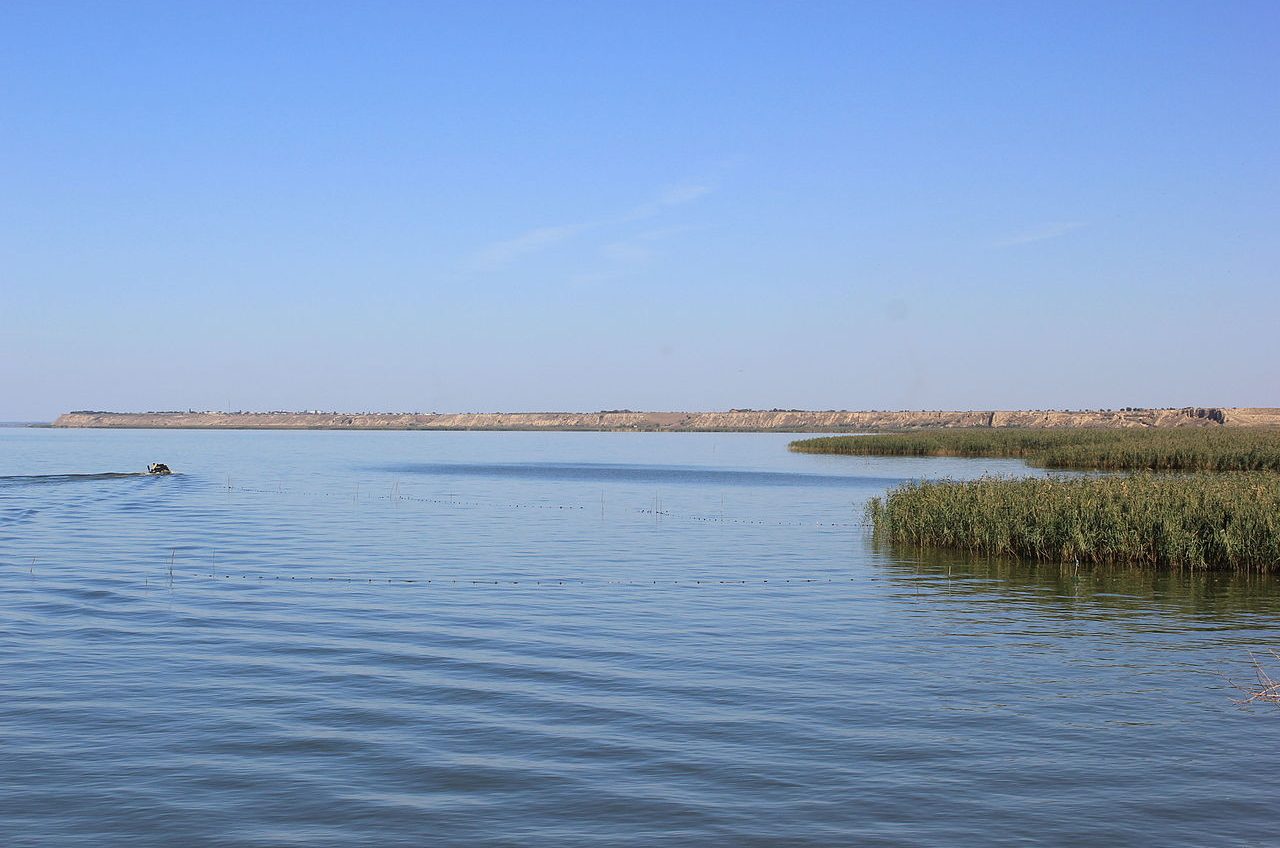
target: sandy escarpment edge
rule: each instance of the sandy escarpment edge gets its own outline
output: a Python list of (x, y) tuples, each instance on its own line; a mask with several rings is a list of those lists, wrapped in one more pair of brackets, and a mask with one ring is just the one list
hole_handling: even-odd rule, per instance
[(722, 412), (655, 412), (607, 411), (588, 413), (561, 412), (473, 413), (205, 412), (187, 411), (129, 413), (125, 412), (77, 411), (60, 415), (51, 426), (62, 428), (296, 429), (441, 430), (708, 432), (854, 432), (935, 428), (1033, 427), (1048, 428), (1131, 428), (1170, 427), (1280, 426), (1280, 408), (1183, 407), (1166, 409), (971, 411), (853, 411), (733, 410)]

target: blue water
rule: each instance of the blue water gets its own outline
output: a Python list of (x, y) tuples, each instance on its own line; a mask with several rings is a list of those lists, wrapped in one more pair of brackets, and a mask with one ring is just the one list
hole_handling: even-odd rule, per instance
[[(1226, 678), (1248, 679), (1249, 652), (1280, 646), (1280, 585), (1268, 578), (1037, 567), (876, 549), (861, 526), (861, 504), (897, 481), (926, 476), (1031, 473), (1012, 461), (829, 457), (789, 454), (783, 435), (684, 434), (80, 431), (0, 429), (0, 843), (6, 846), (685, 845), (1275, 845), (1280, 709), (1239, 709)], [(131, 475), (157, 460), (176, 470), (170, 478)]]

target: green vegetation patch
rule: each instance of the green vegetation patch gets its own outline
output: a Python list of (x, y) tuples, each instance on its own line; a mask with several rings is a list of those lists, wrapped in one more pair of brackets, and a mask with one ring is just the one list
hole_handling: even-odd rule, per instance
[(1204, 428), (1140, 429), (963, 429), (929, 430), (880, 435), (813, 438), (791, 442), (790, 448), (798, 452), (853, 455), (908, 456), (1004, 457), (1020, 458), (1032, 465), (1044, 468), (1094, 470), (1211, 471), (1280, 471), (1280, 430), (1269, 428)]
[(1164, 476), (1145, 473), (1120, 477), (1082, 478), (985, 478), (974, 481), (923, 481), (904, 484), (869, 502), (866, 512), (876, 539), (891, 544), (958, 549), (981, 555), (1014, 556), (1042, 562), (1119, 563), (1194, 569), (1277, 570), (1280, 566), (1280, 476), (1263, 473), (1235, 473)]

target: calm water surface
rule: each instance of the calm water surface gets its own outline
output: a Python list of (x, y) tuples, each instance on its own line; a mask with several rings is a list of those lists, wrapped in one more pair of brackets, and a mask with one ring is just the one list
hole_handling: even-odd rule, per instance
[[(1276, 845), (1280, 710), (1239, 710), (1222, 675), (1248, 678), (1248, 652), (1280, 645), (1280, 586), (1270, 579), (1031, 567), (875, 550), (859, 523), (863, 501), (903, 478), (1024, 472), (1012, 461), (825, 457), (788, 454), (782, 435), (75, 431), (0, 429), (0, 843), (7, 846), (292, 845)], [(120, 476), (156, 460), (174, 467), (173, 477)]]

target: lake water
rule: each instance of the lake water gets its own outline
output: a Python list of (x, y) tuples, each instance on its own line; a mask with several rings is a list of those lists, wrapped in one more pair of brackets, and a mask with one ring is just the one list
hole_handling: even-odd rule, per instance
[[(904, 478), (1026, 472), (1017, 462), (791, 455), (782, 434), (77, 431), (0, 429), (0, 843), (6, 846), (295, 845), (691, 846), (860, 845), (1276, 845), (1280, 709), (1238, 709), (1224, 676), (1249, 679), (1249, 652), (1280, 646), (1280, 586), (1272, 579), (1025, 566), (876, 550), (860, 523), (863, 502)], [(175, 468), (172, 477), (99, 475), (140, 470), (157, 460)]]

